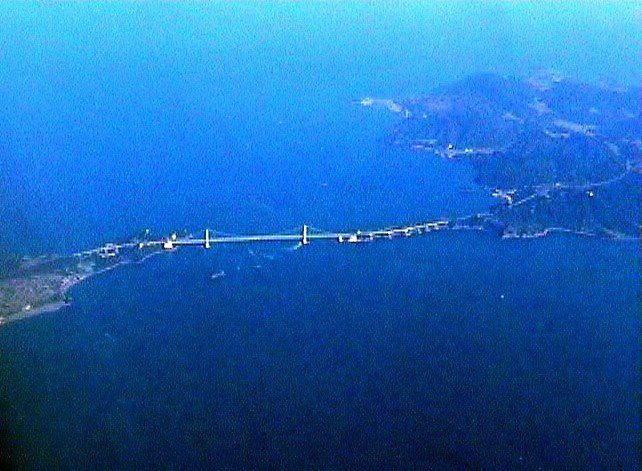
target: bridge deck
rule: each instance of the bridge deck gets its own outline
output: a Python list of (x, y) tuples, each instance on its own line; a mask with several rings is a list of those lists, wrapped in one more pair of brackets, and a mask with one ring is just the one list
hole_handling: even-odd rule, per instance
[(102, 247), (77, 253), (77, 256), (99, 255), (104, 256), (114, 256), (122, 249), (149, 248), (159, 248), (170, 249), (181, 246), (200, 246), (208, 248), (213, 244), (264, 242), (297, 242), (305, 244), (313, 240), (334, 240), (340, 242), (360, 242), (375, 239), (405, 236), (436, 230), (445, 226), (448, 222), (442, 220), (401, 227), (382, 229), (369, 231), (308, 233), (308, 226), (303, 226), (303, 232), (296, 234), (266, 234), (217, 236), (211, 237), (209, 230), (204, 230), (205, 238), (179, 237), (175, 235), (163, 239), (117, 244), (108, 244)]

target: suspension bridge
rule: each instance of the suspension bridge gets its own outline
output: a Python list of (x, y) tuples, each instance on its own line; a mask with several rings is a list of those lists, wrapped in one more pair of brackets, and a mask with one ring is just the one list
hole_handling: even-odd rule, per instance
[(120, 251), (130, 249), (161, 249), (165, 251), (171, 251), (182, 246), (202, 247), (209, 250), (213, 245), (222, 244), (257, 243), (284, 242), (296, 242), (303, 246), (307, 245), (312, 241), (333, 241), (350, 244), (372, 241), (376, 239), (391, 239), (397, 237), (406, 237), (447, 228), (450, 222), (446, 220), (438, 220), (406, 226), (367, 231), (339, 232), (328, 232), (305, 225), (291, 233), (261, 234), (253, 234), (243, 235), (227, 234), (207, 229), (202, 230), (202, 237), (195, 237), (191, 235), (183, 236), (173, 233), (166, 237), (150, 240), (138, 240), (122, 243), (109, 243), (97, 248), (74, 254), (81, 257), (97, 255), (104, 258), (117, 256)]

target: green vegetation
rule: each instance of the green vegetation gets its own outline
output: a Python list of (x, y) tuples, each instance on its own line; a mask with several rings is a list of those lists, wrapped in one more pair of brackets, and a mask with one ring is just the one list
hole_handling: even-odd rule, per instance
[(566, 80), (557, 74), (543, 73), (525, 80), (486, 74), (472, 76), (451, 86), (442, 88), (424, 97), (400, 102), (403, 118), (394, 130), (390, 141), (396, 145), (407, 146), (416, 151), (426, 151), (448, 158), (467, 159), (476, 170), (476, 182), (501, 197), (504, 202), (491, 209), (492, 228), (503, 227), (505, 235), (520, 236), (542, 235), (554, 229), (612, 237), (637, 237), (640, 230), (640, 158), (641, 136), (639, 124), (642, 118), (638, 103), (639, 89), (615, 89)]

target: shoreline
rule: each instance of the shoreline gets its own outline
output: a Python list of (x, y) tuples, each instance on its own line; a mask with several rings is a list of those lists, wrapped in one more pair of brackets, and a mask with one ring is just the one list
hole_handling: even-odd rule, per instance
[(64, 307), (71, 305), (63, 301), (57, 301), (50, 303), (44, 304), (40, 306), (32, 308), (28, 310), (23, 310), (17, 313), (4, 316), (0, 316), (0, 327), (16, 321), (22, 320), (41, 315), (41, 314), (54, 312), (58, 311)]
[[(0, 328), (9, 323), (37, 316), (42, 314), (55, 312), (73, 303), (62, 300), (49, 302), (11, 313), (0, 315)], [(81, 275), (73, 275), (67, 280), (63, 281), (57, 295), (60, 298), (64, 299), (65, 295), (75, 286), (93, 277), (109, 271), (121, 266), (127, 265), (133, 263), (139, 264), (152, 257), (163, 252), (154, 252), (147, 255), (141, 259), (135, 262), (127, 261), (121, 261), (103, 269)]]
[[(71, 302), (60, 300), (58, 301), (49, 302), (26, 309), (24, 308), (20, 311), (0, 316), (0, 328), (9, 323), (37, 316), (42, 314), (54, 312), (71, 305)], [(122, 265), (126, 264), (126, 262), (120, 262), (104, 269), (93, 272), (89, 274), (79, 275), (75, 275), (68, 280), (64, 280), (57, 295), (64, 299), (65, 295), (75, 286), (90, 278), (113, 269)]]
[(537, 232), (521, 234), (504, 234), (499, 237), (503, 240), (512, 239), (536, 239), (558, 234), (587, 238), (586, 237), (615, 242), (640, 242), (642, 238), (638, 237), (623, 235), (613, 235), (609, 236), (588, 231), (581, 231), (572, 229), (568, 229), (560, 227), (550, 227)]
[[(640, 242), (642, 238), (638, 237), (617, 235), (613, 237), (609, 237), (595, 233), (557, 227), (551, 227), (535, 233), (519, 234), (499, 234), (499, 240), (519, 239), (517, 240), (544, 238), (555, 234), (568, 235), (576, 237), (592, 238), (615, 242)], [(20, 311), (3, 315), (0, 315), (0, 327), (13, 322), (34, 317), (42, 314), (54, 312), (72, 304), (63, 300), (59, 300), (24, 309)], [(59, 298), (64, 298), (67, 293), (75, 286), (92, 277), (133, 262), (121, 261), (110, 266), (94, 272), (81, 275), (75, 275), (69, 279), (63, 281), (57, 294)], [(493, 234), (492, 230), (479, 225), (472, 226), (464, 225), (456, 225), (447, 229), (455, 232), (460, 231), (468, 231)], [(153, 252), (135, 263), (141, 263), (147, 259), (162, 252)]]

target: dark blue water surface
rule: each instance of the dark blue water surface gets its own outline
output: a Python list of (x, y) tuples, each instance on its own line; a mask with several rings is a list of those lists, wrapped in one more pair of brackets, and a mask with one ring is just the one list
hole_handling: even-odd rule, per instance
[[(0, 412), (3, 461), (34, 468), (252, 467), (425, 467), (480, 466), (484, 468), (636, 468), (639, 255), (637, 245), (561, 236), (528, 241), (504, 241), (476, 233), (442, 233), (357, 246), (317, 243), (294, 252), (289, 246), (219, 247), (209, 251), (185, 249), (100, 275), (74, 288), (72, 307), (0, 328)], [(182, 5), (0, 5), (0, 141), (1, 250), (23, 253), (68, 253), (129, 235), (147, 227), (155, 231), (213, 228), (231, 232), (273, 232), (307, 223), (325, 229), (369, 228), (483, 211), (490, 201), (481, 191), (468, 192), (474, 176), (469, 166), (389, 147), (385, 138), (398, 117), (350, 104), (353, 97), (409, 97), (479, 70), (521, 75), (540, 67), (553, 67), (581, 79), (634, 83), (638, 76), (635, 3), (570, 7), (514, 3), (436, 5), (236, 4), (222, 3)], [(220, 269), (228, 275), (211, 281)]]

